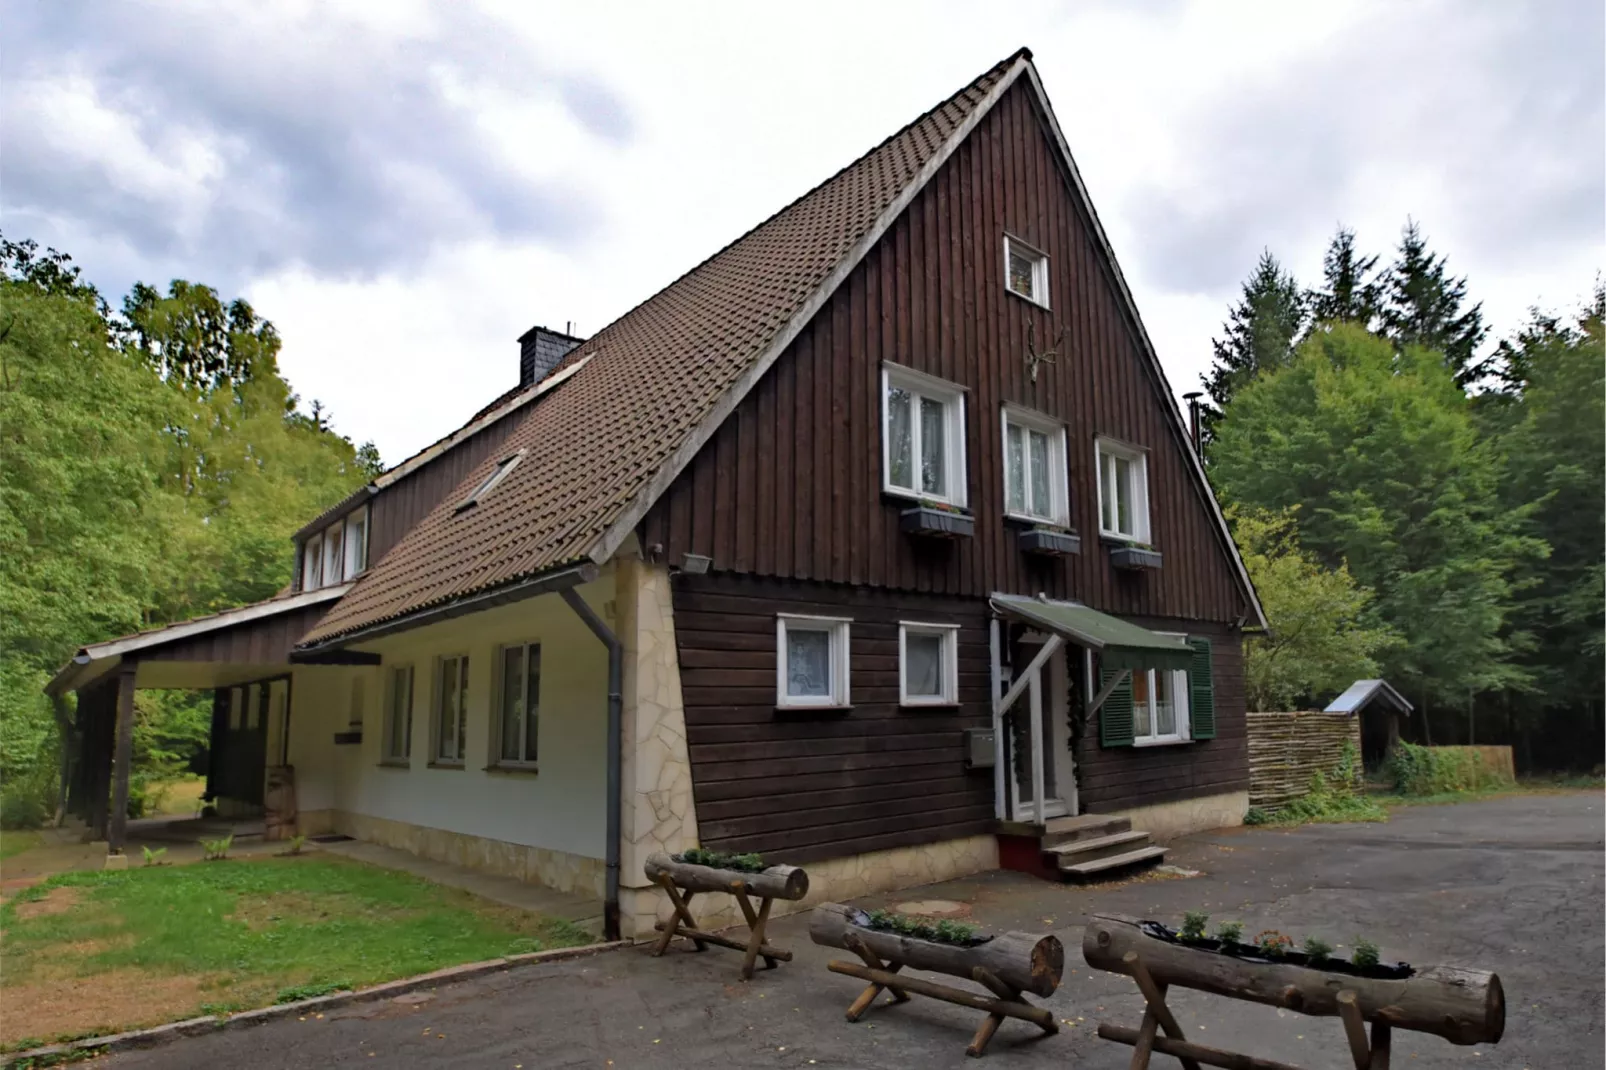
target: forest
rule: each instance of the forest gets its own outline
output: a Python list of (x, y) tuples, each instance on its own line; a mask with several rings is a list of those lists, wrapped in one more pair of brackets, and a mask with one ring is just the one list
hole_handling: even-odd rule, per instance
[(1512, 336), (1493, 341), (1465, 278), (1454, 276), (1414, 222), (1407, 222), (1391, 261), (1357, 247), (1353, 233), (1341, 227), (1325, 252), (1321, 279), (1304, 288), (1268, 250), (1258, 261), (1216, 341), (1203, 416), (1207, 472), (1227, 509), (1272, 630), (1246, 642), (1251, 709), (1318, 708), (1354, 679), (1382, 675), (1416, 705), (1406, 738), (1433, 744), (1512, 744), (1521, 770), (1592, 769), (1603, 752), (1603, 560), (1606, 556), (1606, 358), (1602, 329), (1606, 292), (1598, 278), (1582, 308), (1534, 311)]
[[(81, 645), (259, 600), (287, 586), (291, 576), (291, 535), (310, 517), (366, 482), (381, 468), (377, 452), (333, 433), (320, 404), (304, 406), (278, 371), (279, 334), (245, 300), (225, 300), (209, 286), (176, 280), (164, 291), (137, 283), (114, 310), (65, 254), (0, 237), (0, 731), (0, 825), (32, 826), (54, 814), (62, 733), (71, 718), (70, 698), (54, 706), (41, 688)], [(145, 783), (183, 771), (205, 751), (211, 706), (199, 695), (142, 690), (137, 697), (133, 808), (141, 806)]]
[[(1598, 281), (1583, 308), (1534, 311), (1518, 331), (1494, 341), (1468, 288), (1409, 222), (1391, 259), (1361, 250), (1342, 228), (1326, 251), (1321, 278), (1304, 288), (1268, 250), (1250, 274), (1215, 343), (1202, 418), (1205, 460), (1272, 626), (1246, 642), (1251, 709), (1319, 708), (1357, 677), (1384, 676), (1418, 706), (1406, 737), (1433, 743), (1512, 743), (1523, 770), (1593, 768), (1603, 752), (1603, 560), (1606, 556), (1606, 292)], [(381, 470), (377, 452), (334, 433), (317, 401), (304, 405), (278, 370), (279, 333), (246, 302), (199, 283), (135, 284), (114, 309), (65, 254), (0, 238), (0, 825), (35, 826), (55, 813), (63, 732), (71, 731), (71, 699), (47, 700), (42, 686), (83, 644), (267, 598), (291, 580), (291, 533)], [(198, 695), (140, 691), (136, 708), (134, 806), (145, 784), (203, 763), (209, 709)]]

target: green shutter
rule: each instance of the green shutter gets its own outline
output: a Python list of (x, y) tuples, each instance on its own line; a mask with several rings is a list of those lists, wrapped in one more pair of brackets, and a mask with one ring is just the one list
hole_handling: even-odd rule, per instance
[(1198, 740), (1212, 739), (1216, 737), (1216, 726), (1213, 681), (1212, 647), (1209, 638), (1190, 637), (1188, 641), (1194, 652), (1189, 673), (1190, 699), (1191, 738)]
[[(1131, 679), (1129, 673), (1120, 685), (1111, 690), (1098, 712), (1101, 744), (1105, 747), (1130, 746), (1134, 743), (1133, 702)], [(1107, 685), (1121, 670), (1101, 669), (1100, 689)]]

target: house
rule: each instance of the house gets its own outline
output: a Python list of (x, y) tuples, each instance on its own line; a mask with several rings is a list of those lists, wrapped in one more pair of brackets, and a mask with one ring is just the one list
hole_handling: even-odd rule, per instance
[(298, 535), (294, 588), (260, 604), (83, 649), (50, 687), (77, 691), (82, 746), (72, 803), (120, 845), (123, 783), (111, 756), (127, 754), (135, 687), (204, 687), (216, 693), (211, 791), (222, 807), (257, 813), (271, 796), (270, 824), (346, 834), (602, 897), (610, 932), (648, 933), (662, 904), (641, 873), (647, 853), (693, 846), (756, 852), (809, 865), (815, 898), (857, 895), (1009, 865), (1038, 868), (1056, 841), (1125, 818), (1136, 832), (1092, 838), (1118, 854), (1141, 837), (1240, 822), (1248, 801), (1240, 637), (1265, 619), (1033, 64), (1022, 49), (587, 340), (536, 329), (521, 339), (521, 383), (463, 427), (309, 523)]

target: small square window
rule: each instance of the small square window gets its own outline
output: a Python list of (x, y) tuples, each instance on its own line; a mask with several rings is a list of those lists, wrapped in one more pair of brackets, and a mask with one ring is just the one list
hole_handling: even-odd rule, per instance
[(954, 505), (964, 506), (966, 498), (964, 395), (961, 387), (906, 369), (884, 365), (882, 419), (884, 462), (884, 489), (890, 493)]
[(957, 703), (957, 625), (902, 623), (900, 627), (900, 703), (906, 706), (929, 705), (952, 705)]
[(1150, 536), (1146, 467), (1146, 456), (1143, 451), (1100, 439), (1096, 447), (1100, 504), (1100, 535), (1131, 542), (1148, 543)]
[(1148, 670), (1132, 672), (1131, 680), (1134, 743), (1138, 745), (1184, 741), (1190, 737), (1189, 676), (1187, 671)]
[(1006, 286), (1009, 291), (1048, 308), (1048, 259), (1046, 255), (1012, 237), (1005, 236), (1005, 269)]
[(793, 616), (779, 616), (777, 620), (777, 707), (840, 707), (849, 705), (849, 621), (843, 619)]
[(466, 729), (469, 658), (465, 655), (441, 657), (437, 664), (434, 717), (435, 741), (432, 758), (436, 764), (462, 765), (466, 740)]
[(1067, 481), (1067, 449), (1064, 428), (1046, 416), (1006, 406), (1003, 417), (1004, 439), (1005, 510), (1011, 517), (1064, 526), (1069, 520)]

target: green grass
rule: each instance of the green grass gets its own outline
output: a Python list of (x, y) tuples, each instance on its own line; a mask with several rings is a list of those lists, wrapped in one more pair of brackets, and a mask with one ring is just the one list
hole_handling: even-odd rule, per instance
[(39, 845), (42, 841), (41, 834), (35, 831), (13, 830), (0, 831), (0, 862)]
[[(50, 985), (113, 974), (123, 988), (131, 977), (177, 984), (174, 978), (197, 978), (194, 989), (172, 997), (155, 1020), (288, 1001), (506, 955), (593, 942), (589, 935), (568, 923), (506, 908), (404, 874), (339, 859), (306, 857), (219, 861), (206, 864), (60, 874), (0, 905), (6, 960), (0, 995), (7, 1002), (44, 997)], [(31, 916), (28, 904), (53, 895), (76, 897), (70, 909)], [(84, 1023), (55, 1022), (58, 1028), (40, 1033), (37, 1020), (29, 1030), (34, 1036), (69, 1034)], [(136, 1021), (95, 1020), (96, 1027), (119, 1028), (151, 1022), (148, 1014)], [(90, 986), (81, 997), (92, 1005), (98, 995)], [(0, 1046), (19, 1042), (8, 1028)]]
[(1520, 777), (1515, 784), (1506, 784), (1468, 790), (1438, 792), (1425, 795), (1403, 794), (1386, 788), (1369, 796), (1381, 805), (1390, 808), (1415, 805), (1444, 805), (1506, 796), (1544, 794), (1589, 790), (1599, 791), (1606, 790), (1606, 778), (1585, 774), (1550, 774), (1546, 775)]

